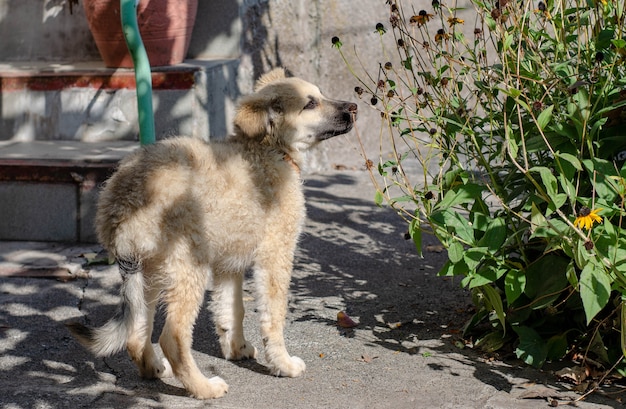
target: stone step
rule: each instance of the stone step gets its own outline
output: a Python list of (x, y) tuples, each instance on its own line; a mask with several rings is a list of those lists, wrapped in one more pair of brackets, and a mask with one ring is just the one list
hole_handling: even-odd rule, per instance
[[(98, 188), (112, 172), (121, 158), (138, 146), (139, 133), (134, 72), (130, 69), (111, 69), (103, 67), (101, 62), (64, 64), (14, 62), (0, 64), (0, 240), (60, 241), (65, 242), (92, 242), (96, 239), (93, 225)], [(175, 66), (154, 68), (152, 74), (156, 137), (160, 139), (174, 135), (189, 135), (207, 140), (211, 137), (222, 137), (230, 132), (230, 121), (239, 92), (237, 85), (238, 60), (190, 60)]]
[(99, 142), (90, 143), (74, 141), (33, 141), (29, 142), (7, 141), (0, 141), (0, 240), (52, 241), (65, 242), (95, 242), (96, 238), (93, 224), (99, 188), (116, 167), (120, 159), (138, 147), (138, 142), (129, 141)]
[[(138, 125), (134, 71), (130, 69), (112, 69), (104, 67), (101, 61), (70, 64), (27, 62), (0, 63), (0, 140), (78, 140), (88, 142), (115, 140), (138, 140)], [(236, 79), (239, 61), (235, 59), (219, 60), (189, 60), (180, 65), (153, 68), (153, 100), (157, 139), (176, 134), (183, 134), (207, 139), (209, 135), (220, 136), (229, 134), (229, 118), (233, 111), (239, 92)]]

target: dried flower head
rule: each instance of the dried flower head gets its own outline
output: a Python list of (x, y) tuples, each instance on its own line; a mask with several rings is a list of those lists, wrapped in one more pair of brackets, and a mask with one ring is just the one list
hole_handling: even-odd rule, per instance
[(420, 12), (416, 15), (412, 16), (409, 21), (410, 24), (413, 25), (421, 26), (425, 24), (432, 19), (433, 15), (424, 10), (420, 10)]
[(448, 24), (452, 27), (458, 24), (464, 24), (464, 20), (456, 17), (449, 17), (448, 20)]
[(441, 40), (446, 40), (446, 42), (449, 38), (449, 35), (446, 33), (444, 29), (439, 29), (436, 34), (435, 37), (436, 44), (437, 43), (439, 44), (443, 41)]

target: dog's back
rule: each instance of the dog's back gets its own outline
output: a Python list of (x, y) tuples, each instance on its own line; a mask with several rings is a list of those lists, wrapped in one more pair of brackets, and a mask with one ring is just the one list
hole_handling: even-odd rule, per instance
[(108, 181), (99, 201), (96, 223), (99, 240), (114, 257), (147, 259), (157, 255), (162, 256), (182, 241), (200, 264), (233, 263), (236, 258), (242, 264), (250, 265), (250, 257), (272, 217), (281, 217), (281, 225), (291, 219), (292, 229), (299, 229), (299, 222), (304, 214), (304, 203), (299, 180), (281, 156), (266, 148), (249, 151), (236, 142), (207, 143), (193, 138), (175, 138), (141, 149), (123, 162), (114, 176)]

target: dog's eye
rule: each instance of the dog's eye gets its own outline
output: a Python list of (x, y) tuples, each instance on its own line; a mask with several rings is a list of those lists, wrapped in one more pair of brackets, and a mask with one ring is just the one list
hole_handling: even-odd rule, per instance
[(319, 104), (320, 103), (316, 100), (312, 99), (305, 105), (304, 110), (315, 109)]

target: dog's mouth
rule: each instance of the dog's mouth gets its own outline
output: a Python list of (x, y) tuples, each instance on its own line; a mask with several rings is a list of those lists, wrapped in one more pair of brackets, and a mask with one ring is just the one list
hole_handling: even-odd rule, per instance
[(336, 109), (336, 115), (322, 127), (317, 134), (317, 139), (320, 141), (326, 140), (336, 136), (344, 134), (348, 132), (352, 129), (357, 116), (358, 109), (356, 104), (348, 102), (338, 102), (333, 104)]

